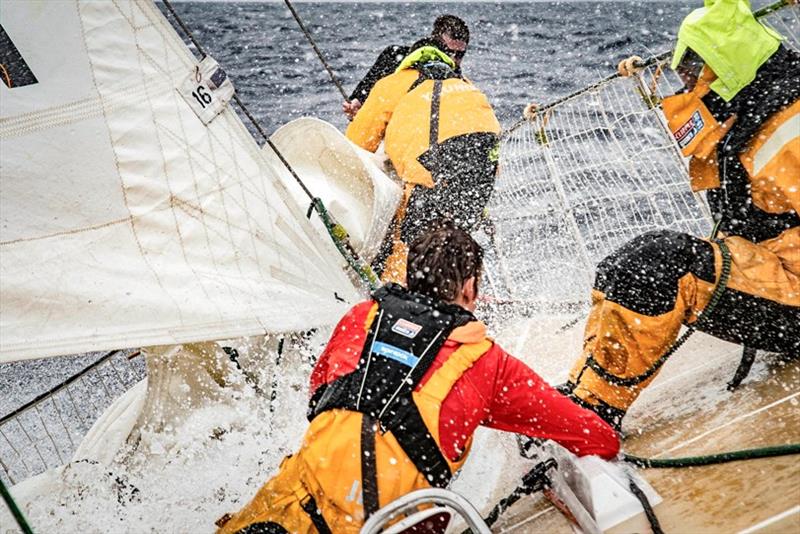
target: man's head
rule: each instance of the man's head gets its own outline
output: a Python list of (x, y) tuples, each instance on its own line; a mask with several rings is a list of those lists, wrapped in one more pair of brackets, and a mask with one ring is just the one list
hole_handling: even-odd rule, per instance
[(414, 240), (409, 247), (407, 262), (407, 286), (410, 291), (420, 293), (450, 303), (457, 304), (473, 312), (475, 308), (482, 265), (483, 251), (467, 232), (457, 227), (452, 221), (441, 219), (432, 223), (427, 231)]
[(460, 66), (469, 42), (469, 29), (465, 22), (461, 19), (452, 15), (442, 15), (435, 20), (433, 29), (431, 36), (441, 50), (449, 55), (455, 62), (457, 66)]

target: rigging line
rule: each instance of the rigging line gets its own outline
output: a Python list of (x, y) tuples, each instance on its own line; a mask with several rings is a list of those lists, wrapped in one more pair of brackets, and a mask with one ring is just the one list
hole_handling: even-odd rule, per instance
[(207, 55), (204, 50), (197, 40), (194, 37), (191, 32), (188, 28), (183, 22), (174, 9), (169, 0), (162, 0), (164, 4), (170, 12), (183, 31), (200, 53), (203, 58)]
[(1, 479), (0, 480), (0, 494), (11, 512), (16, 522), (24, 534), (34, 534), (24, 515), (15, 502), (10, 492)]
[(28, 402), (0, 418), (0, 424), (3, 424), (22, 412), (44, 400), (71, 384), (80, 378), (85, 374), (103, 363), (121, 351), (119, 350), (114, 350), (109, 352), (71, 377), (39, 395), (32, 400)]
[(258, 121), (250, 112), (235, 91), (233, 97), (235, 102), (250, 121), (262, 137), (266, 143), (279, 159), (283, 165), (290, 173), (300, 187), (312, 202), (315, 198), (313, 194), (304, 183), (291, 165), (286, 159), (278, 148), (271, 140)]
[(284, 0), (284, 2), (292, 14), (297, 23), (314, 50), (319, 59), (327, 71), (331, 80), (335, 85), (345, 100), (349, 100), (349, 98), (338, 79), (319, 49), (310, 33), (306, 28), (293, 6), (290, 0)]
[[(267, 134), (256, 118), (252, 115), (248, 109), (239, 97), (237, 92), (234, 92), (233, 99), (270, 148), (278, 157), (281, 162), (287, 169), (303, 190), (310, 200), (314, 200), (314, 196), (304, 183), (296, 172), (276, 146), (272, 142)], [(171, 4), (170, 0), (163, 0), (163, 2), (181, 29), (187, 37), (194, 45), (203, 59), (207, 55), (205, 51), (179, 16)]]
[(357, 411), (360, 407), (360, 403), (365, 385), (367, 376), (369, 371), (370, 363), (372, 359), (372, 355), (374, 351), (374, 347), (382, 319), (384, 311), (382, 308), (378, 317), (374, 335), (371, 343), (369, 353), (367, 358), (365, 370), (362, 379), (357, 399), (356, 406)]
[(63, 429), (64, 429), (70, 443), (71, 447), (75, 448), (76, 446), (72, 438), (70, 433), (69, 428), (65, 423), (61, 413), (56, 402), (55, 403), (55, 398), (51, 397), (50, 400), (57, 414)]
[(713, 454), (670, 458), (645, 458), (625, 453), (621, 454), (624, 461), (642, 468), (678, 468), (713, 465), (744, 460), (768, 458), (800, 454), (800, 443), (789, 444), (731, 451)]
[(0, 63), (0, 71), (2, 71), (3, 76), (9, 89), (12, 88), (12, 81), (6, 68), (4, 64)]
[(54, 439), (49, 430), (42, 415), (38, 405), (33, 410), (38, 417), (41, 423), (42, 427), (56, 452), (58, 458), (62, 465), (65, 463), (63, 456), (62, 456), (60, 448)]
[[(233, 98), (235, 102), (267, 144), (301, 187), (311, 201), (315, 198), (283, 155), (271, 140), (259, 122), (252, 114), (238, 96), (238, 92), (234, 91)], [(189, 40), (191, 41), (203, 58), (207, 56), (206, 52), (177, 13), (169, 0), (163, 0), (164, 4)], [(305, 33), (305, 29), (290, 4), (290, 8), (296, 19)], [(324, 60), (308, 34), (306, 33), (308, 37), (321, 59)]]
[(47, 470), (48, 464), (41, 452), (38, 443), (31, 438), (30, 434), (20, 419), (16, 419), (15, 422), (17, 425), (23, 432), (28, 440), (29, 444), (33, 445), (33, 449), (37, 454), (42, 464)]
[[(2, 436), (8, 444), (12, 450), (17, 456), (23, 466), (28, 474), (31, 474), (31, 469), (19, 451), (3, 431), (0, 425), (0, 436)], [(9, 476), (9, 480), (13, 483), (15, 483), (15, 481), (11, 475), (11, 472), (6, 469), (6, 471)]]
[(630, 491), (640, 503), (644, 511), (646, 517), (650, 525), (653, 534), (664, 534), (663, 530), (649, 500), (644, 492), (636, 483), (633, 477), (630, 473), (627, 473)]

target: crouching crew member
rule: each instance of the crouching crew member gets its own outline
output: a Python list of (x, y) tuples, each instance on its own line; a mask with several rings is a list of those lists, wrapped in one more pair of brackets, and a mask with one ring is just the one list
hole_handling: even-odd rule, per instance
[(615, 431), (593, 412), (579, 407), (545, 383), (537, 374), (487, 337), (485, 325), (473, 316), (481, 273), (482, 251), (467, 232), (443, 220), (412, 243), (408, 256), (408, 289), (394, 283), (377, 291), (370, 300), (354, 306), (340, 321), (311, 375), (309, 413), (310, 424), (299, 452), (284, 459), (278, 473), (260, 489), (252, 501), (221, 526), (220, 533), (305, 533), (316, 532), (357, 533), (371, 513), (417, 488), (445, 487), (467, 458), (475, 429), (480, 425), (535, 437), (553, 439), (579, 456), (593, 454), (613, 459), (620, 445)]
[[(583, 355), (574, 365), (567, 388), (581, 405), (592, 408), (617, 427), (628, 408), (658, 372), (683, 323), (715, 336), (748, 347), (797, 355), (800, 351), (800, 110), (800, 55), (782, 46), (780, 36), (754, 19), (746, 0), (718, 0), (692, 12), (682, 23), (672, 66), (687, 84), (683, 91), (662, 101), (664, 114), (679, 146), (690, 159), (690, 182), (695, 191), (704, 190), (718, 226), (717, 239), (707, 240), (668, 230), (650, 232), (634, 239), (599, 263), (592, 295), (592, 308), (585, 330)], [(730, 272), (717, 303), (708, 306), (727, 264)], [(637, 58), (630, 58), (619, 65), (623, 74), (629, 73)]]
[(497, 169), (499, 124), (487, 99), (474, 85), (460, 76), (454, 60), (433, 41), (423, 40), (414, 45), (410, 54), (403, 60), (395, 73), (377, 82), (366, 101), (347, 130), (347, 138), (373, 153), (384, 140), (385, 150), (397, 174), (405, 184), (404, 196), (373, 267), (384, 281), (403, 282), (407, 246), (429, 222), (441, 217), (450, 217), (462, 228), (470, 229), (479, 221), (492, 192)]

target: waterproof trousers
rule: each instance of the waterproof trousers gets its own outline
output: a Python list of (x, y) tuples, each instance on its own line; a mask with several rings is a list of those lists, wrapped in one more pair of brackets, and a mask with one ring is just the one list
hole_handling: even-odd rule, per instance
[(228, 519), (218, 521), (219, 529), (217, 534), (311, 534), (316, 533), (325, 534), (330, 532), (321, 515), (316, 503), (303, 483), (303, 471), (302, 458), (297, 455), (286, 457), (281, 464), (278, 474), (261, 487), (255, 496), (245, 507)]
[[(572, 368), (567, 386), (580, 404), (593, 409), (618, 428), (626, 411), (642, 391), (658, 375), (654, 366), (677, 339), (681, 325), (693, 324), (709, 302), (722, 270), (722, 258), (719, 245), (690, 235), (667, 230), (645, 233), (629, 242), (599, 264), (592, 294), (592, 306), (585, 330), (583, 354)], [(697, 328), (722, 339), (758, 349), (795, 355), (800, 354), (800, 227), (795, 227), (774, 238), (757, 244), (740, 237), (731, 237), (723, 239), (731, 254), (731, 274), (725, 290), (716, 306)]]

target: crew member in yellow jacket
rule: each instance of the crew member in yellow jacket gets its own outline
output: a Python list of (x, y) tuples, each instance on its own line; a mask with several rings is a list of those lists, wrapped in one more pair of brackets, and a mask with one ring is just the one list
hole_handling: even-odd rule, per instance
[(405, 185), (403, 199), (373, 266), (385, 281), (402, 282), (405, 278), (405, 261), (407, 246), (430, 221), (446, 216), (468, 231), (479, 221), (492, 192), (497, 168), (499, 124), (487, 99), (474, 85), (459, 75), (454, 60), (429, 40), (422, 40), (412, 46), (412, 51), (401, 63), (396, 72), (378, 81), (345, 133), (348, 138), (365, 149), (374, 152), (384, 140), (386, 154)]
[[(579, 404), (593, 409), (618, 428), (627, 409), (656, 375), (683, 324), (747, 347), (795, 355), (800, 354), (800, 99), (800, 54), (783, 47), (780, 35), (756, 21), (746, 0), (706, 0), (706, 6), (691, 13), (682, 23), (672, 65), (686, 84), (685, 90), (663, 100), (663, 111), (676, 141), (690, 161), (690, 180), (694, 191), (705, 191), (719, 231), (711, 240), (667, 230), (652, 231), (630, 241), (598, 264), (582, 355), (571, 370), (569, 382), (564, 386)], [(716, 305), (708, 305), (727, 263), (731, 270)], [(621, 74), (630, 74), (638, 60), (634, 57), (620, 63)]]

